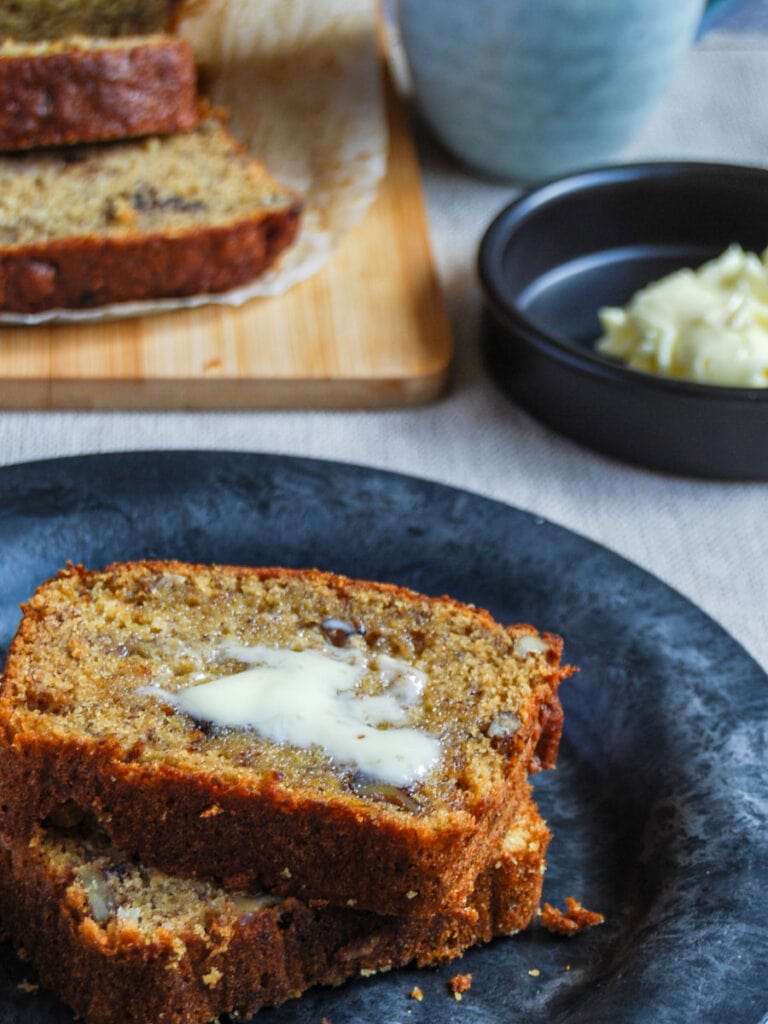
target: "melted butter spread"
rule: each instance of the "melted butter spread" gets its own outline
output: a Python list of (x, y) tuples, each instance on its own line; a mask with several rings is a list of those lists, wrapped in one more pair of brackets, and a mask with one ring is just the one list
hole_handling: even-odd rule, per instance
[[(425, 674), (406, 663), (384, 655), (366, 655), (357, 648), (337, 648), (297, 650), (227, 645), (226, 654), (250, 666), (242, 671), (181, 689), (173, 694), (160, 691), (175, 707), (193, 718), (227, 728), (252, 729), (273, 742), (305, 748), (319, 747), (337, 764), (352, 767), (370, 777), (404, 788), (424, 779), (440, 758), (439, 739), (410, 725), (412, 709), (419, 703), (426, 680)], [(369, 671), (377, 672), (383, 684), (382, 692), (374, 696), (359, 692), (360, 683)]]
[(598, 352), (622, 360), (631, 368), (706, 384), (762, 388), (768, 386), (768, 250), (760, 257), (733, 245), (719, 257), (696, 270), (682, 269), (638, 292), (624, 309), (610, 307), (600, 310), (599, 316), (604, 333), (597, 344)]

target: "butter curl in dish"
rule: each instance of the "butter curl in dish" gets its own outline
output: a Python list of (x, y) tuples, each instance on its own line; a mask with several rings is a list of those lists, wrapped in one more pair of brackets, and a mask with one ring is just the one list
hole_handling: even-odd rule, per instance
[(738, 245), (731, 245), (721, 256), (704, 264), (697, 269), (683, 268), (641, 289), (624, 308), (608, 307), (598, 312), (604, 333), (597, 343), (598, 352), (618, 359), (632, 368), (707, 384), (741, 387), (768, 387), (768, 250), (760, 257), (754, 253), (747, 253)]

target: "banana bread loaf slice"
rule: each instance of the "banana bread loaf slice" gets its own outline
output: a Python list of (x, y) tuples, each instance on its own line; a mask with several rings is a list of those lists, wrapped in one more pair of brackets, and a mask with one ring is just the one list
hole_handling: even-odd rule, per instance
[(527, 797), (519, 819), (479, 878), (473, 898), (476, 923), (442, 914), (429, 918), (403, 920), (350, 909), (313, 907), (295, 898), (225, 890), (215, 884), (170, 876), (134, 861), (97, 833), (40, 830), (29, 845), (15, 840), (0, 850), (0, 914), (4, 928), (38, 968), (41, 979), (90, 1024), (202, 1024), (232, 1010), (245, 1019), (262, 1006), (282, 1003), (317, 984), (337, 985), (348, 979), (417, 962), (421, 966), (437, 964), (460, 955), (468, 946), (525, 928), (537, 912), (549, 834), (532, 801)]
[(109, 140), (190, 130), (197, 124), (196, 77), (192, 48), (187, 41), (164, 35), (110, 39), (75, 36), (60, 41), (41, 43), (21, 43), (10, 40), (0, 43), (0, 149), (13, 150)]
[(181, 0), (15, 0), (0, 4), (0, 39), (9, 38), (28, 41), (60, 39), (73, 34), (111, 36), (147, 34), (164, 30), (170, 27)]
[(63, 804), (93, 811), (118, 846), (169, 872), (223, 879), (227, 883), (392, 914), (422, 915), (467, 906), (478, 873), (514, 819), (531, 771), (554, 765), (562, 720), (556, 689), (567, 670), (560, 665), (561, 639), (524, 626), (504, 628), (483, 611), (447, 598), (430, 598), (396, 586), (354, 580), (317, 571), (196, 566), (173, 562), (135, 562), (92, 571), (72, 566), (39, 588), (28, 604), (8, 656), (0, 696), (0, 832), (22, 836)]
[(221, 292), (258, 277), (292, 240), (297, 229), (301, 206), (296, 194), (279, 184), (235, 141), (215, 118), (205, 118), (194, 131), (131, 141), (0, 155), (0, 310), (28, 313), (53, 308), (82, 308), (131, 300)]

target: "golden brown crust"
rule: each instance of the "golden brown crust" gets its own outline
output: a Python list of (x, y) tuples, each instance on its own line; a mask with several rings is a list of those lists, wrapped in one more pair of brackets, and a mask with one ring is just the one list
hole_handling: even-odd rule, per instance
[(303, 204), (294, 192), (282, 186), (225, 129), (217, 116), (206, 116), (193, 131), (109, 143), (25, 151), (0, 156), (0, 174), (4, 187), (0, 253), (0, 309), (19, 314), (59, 308), (83, 309), (114, 303), (223, 292), (259, 277), (295, 238)]
[(416, 962), (420, 966), (439, 964), (462, 954), (468, 946), (525, 928), (537, 911), (549, 832), (529, 799), (521, 812), (522, 844), (501, 851), (482, 873), (474, 895), (475, 923), (443, 914), (427, 919), (399, 920), (347, 909), (316, 909), (292, 897), (236, 920), (212, 913), (207, 928), (160, 928), (150, 937), (115, 922), (99, 924), (92, 917), (69, 871), (46, 858), (44, 842), (29, 847), (14, 842), (0, 852), (0, 910), (5, 928), (28, 953), (44, 981), (91, 1024), (192, 1024), (235, 1010), (245, 1018), (263, 1006), (281, 1003), (317, 984), (338, 985), (347, 979)]
[(29, 314), (53, 308), (87, 308), (122, 302), (223, 292), (259, 277), (293, 240), (298, 230), (301, 209), (299, 200), (285, 208), (250, 217), (225, 226), (201, 226), (177, 235), (163, 232), (110, 239), (95, 235), (19, 247), (0, 253), (0, 310)]
[(31, 43), (26, 54), (18, 45), (9, 51), (0, 48), (0, 149), (9, 150), (74, 144), (191, 130), (197, 122), (195, 66), (191, 47), (186, 40), (157, 36), (147, 39), (96, 47), (78, 38), (45, 49)]
[[(207, 876), (344, 905), (350, 899), (378, 913), (428, 915), (447, 906), (459, 912), (469, 898), (478, 871), (513, 820), (526, 790), (526, 776), (535, 766), (544, 735), (549, 752), (557, 746), (552, 724), (558, 717), (541, 709), (557, 707), (557, 687), (565, 670), (559, 666), (559, 642), (542, 640), (547, 655), (521, 664), (514, 654), (515, 638), (538, 636), (527, 626), (510, 635), (485, 612), (446, 598), (429, 598), (392, 585), (362, 582), (315, 571), (194, 566), (150, 562), (111, 566), (99, 574), (71, 566), (31, 598), (9, 653), (0, 700), (0, 781), (7, 796), (0, 817), (5, 834), (28, 835), (37, 823), (69, 800), (96, 812), (117, 844), (170, 872)], [(525, 673), (516, 707), (517, 729), (511, 736), (488, 742), (463, 689), (445, 712), (458, 743), (474, 729), (473, 764), (458, 767), (460, 786), (449, 765), (444, 781), (415, 814), (359, 795), (333, 772), (313, 764), (312, 782), (306, 782), (303, 768), (293, 777), (281, 771), (227, 767), (232, 761), (205, 761), (222, 750), (216, 737), (197, 737), (194, 744), (203, 762), (176, 758), (170, 763), (146, 750), (155, 719), (142, 726), (142, 734), (117, 735), (122, 723), (114, 718), (106, 733), (92, 735), (78, 726), (65, 735), (56, 723), (69, 721), (62, 679), (45, 682), (47, 647), (68, 621), (72, 626), (62, 671), (91, 674), (101, 669), (89, 651), (101, 626), (87, 626), (87, 617), (101, 587), (112, 597), (131, 592), (151, 618), (156, 581), (173, 578), (182, 590), (193, 581), (202, 584), (208, 611), (223, 594), (227, 617), (236, 594), (258, 585), (271, 600), (284, 600), (291, 587), (322, 608), (345, 608), (352, 617), (373, 607), (399, 625), (409, 618), (429, 635), (457, 618), (459, 642), (469, 633), (491, 653), (501, 649), (510, 669)], [(119, 660), (119, 685), (127, 685), (128, 661)], [(513, 692), (505, 682), (499, 698), (505, 708)], [(143, 687), (147, 661), (133, 663)]]

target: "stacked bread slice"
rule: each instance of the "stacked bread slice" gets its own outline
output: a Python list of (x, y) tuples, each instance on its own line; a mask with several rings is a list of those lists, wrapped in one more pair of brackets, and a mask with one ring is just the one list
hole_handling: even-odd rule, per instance
[[(0, 831), (4, 870), (0, 877), (0, 915), (40, 969), (42, 979), (90, 1022), (204, 1021), (225, 1011), (246, 1014), (315, 986), (410, 963), (435, 964), (458, 955), (470, 945), (526, 927), (538, 909), (549, 834), (530, 795), (528, 774), (554, 764), (562, 720), (556, 688), (568, 669), (560, 665), (560, 640), (525, 626), (503, 628), (484, 611), (444, 598), (428, 598), (405, 589), (310, 571), (139, 562), (118, 564), (98, 572), (72, 566), (39, 588), (27, 605), (8, 657), (0, 697)], [(139, 984), (145, 997), (128, 1008), (119, 994)]]
[[(296, 193), (278, 183), (227, 131), (220, 111), (214, 116), (197, 96), (194, 57), (189, 43), (164, 31), (174, 5), (158, 0), (50, 4), (32, 0), (0, 9), (0, 96), (0, 311), (24, 314), (57, 308), (89, 308), (114, 303), (224, 291), (257, 278), (295, 237), (302, 207)], [(84, 35), (100, 23), (102, 33)]]

